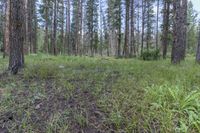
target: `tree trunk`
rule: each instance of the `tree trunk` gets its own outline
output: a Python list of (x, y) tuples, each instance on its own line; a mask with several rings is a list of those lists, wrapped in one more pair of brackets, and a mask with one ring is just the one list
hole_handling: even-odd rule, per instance
[(25, 36), (24, 32), (25, 24), (24, 11), (25, 13), (24, 6), (24, 0), (15, 0), (10, 3), (10, 50), (9, 67), (9, 71), (10, 69), (12, 74), (17, 74), (18, 70), (24, 66), (24, 60), (23, 47)]
[(185, 57), (186, 41), (187, 23), (187, 0), (177, 0), (173, 2), (174, 6), (174, 27), (173, 25), (174, 43), (172, 49), (172, 56), (171, 60), (173, 64), (176, 64), (181, 62), (182, 59), (183, 61)]
[(49, 14), (49, 0), (45, 0), (45, 31), (44, 46), (44, 50), (47, 54), (49, 51), (49, 16), (48, 18)]
[(163, 13), (164, 11), (163, 18), (163, 26), (162, 41), (162, 45), (163, 55), (163, 59), (166, 59), (167, 51), (167, 47), (169, 44), (169, 33), (170, 31), (169, 32), (170, 25), (169, 23), (170, 19), (169, 21), (170, 13), (170, 2), (166, 0), (164, 2), (164, 6)]
[(69, 56), (71, 53), (71, 51), (70, 38), (71, 40), (70, 35), (71, 35), (70, 28), (70, 23), (71, 19), (70, 14), (70, 0), (67, 0), (66, 11), (66, 26), (65, 41), (65, 46), (64, 50), (66, 50), (67, 47), (67, 52)]
[(199, 24), (199, 29), (198, 42), (197, 51), (196, 58), (196, 62), (200, 64), (200, 22)]
[(159, 28), (158, 30), (159, 23), (158, 25), (159, 21), (159, 8), (160, 2), (159, 4), (160, 0), (157, 0), (157, 15), (156, 28), (156, 50), (160, 49), (158, 48), (159, 46), (158, 47), (159, 34), (158, 36), (159, 30), (158, 32)]
[(10, 17), (10, 0), (7, 0), (6, 5), (6, 10), (5, 23), (4, 38), (4, 45), (3, 43), (4, 47), (4, 58), (7, 54), (8, 56), (10, 51), (9, 50), (10, 47), (9, 44), (10, 44), (9, 39), (10, 29), (9, 31), (10, 27), (10, 19), (9, 21)]
[(145, 19), (145, 7), (146, 9), (144, 0), (142, 0), (142, 33), (141, 37), (142, 35), (141, 40), (141, 54), (143, 54), (144, 40), (144, 33)]
[(135, 29), (135, 25), (134, 18), (135, 14), (134, 5), (134, 0), (131, 0), (131, 45), (130, 52), (130, 56), (135, 56), (136, 52), (135, 41), (135, 33), (134, 35)]
[(126, 12), (125, 27), (125, 40), (124, 49), (124, 53), (125, 57), (128, 57), (129, 55), (129, 47), (128, 49), (129, 43), (129, 12), (130, 8), (129, 10), (130, 6), (130, 0), (126, 0)]
[(56, 55), (57, 55), (57, 0), (54, 0), (54, 9), (53, 13), (54, 11), (53, 24), (53, 39), (52, 37), (53, 41), (52, 39), (53, 49), (53, 54)]

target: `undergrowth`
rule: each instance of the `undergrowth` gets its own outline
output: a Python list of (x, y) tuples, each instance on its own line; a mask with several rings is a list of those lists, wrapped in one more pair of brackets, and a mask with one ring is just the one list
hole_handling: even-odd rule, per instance
[[(14, 115), (14, 120), (3, 124), (8, 126), (12, 125), (11, 131), (38, 132), (38, 131), (57, 132), (74, 132), (78, 129), (87, 132), (95, 124), (91, 122), (94, 116), (90, 119), (91, 112), (98, 112), (97, 115), (102, 117), (95, 121), (100, 124), (94, 127), (101, 128), (102, 132), (110, 132), (114, 131), (119, 132), (167, 132), (171, 133), (176, 132), (195, 133), (200, 131), (200, 76), (199, 65), (194, 62), (192, 57), (188, 58), (179, 65), (171, 65), (169, 60), (150, 61), (146, 62), (135, 59), (118, 59), (103, 57), (89, 58), (91, 57), (75, 57), (59, 56), (55, 57), (41, 54), (42, 55), (31, 55), (26, 57), (26, 66), (24, 70), (20, 72), (19, 76), (13, 76), (1, 77), (0, 82), (0, 114), (4, 115), (8, 112)], [(7, 66), (7, 59), (0, 59), (2, 62), (0, 66), (0, 72), (3, 72)], [(90, 101), (99, 111), (90, 111)], [(0, 115), (0, 127), (1, 129), (3, 116)], [(43, 112), (46, 117), (46, 119), (42, 119)], [(36, 124), (36, 120), (40, 122), (41, 126)]]

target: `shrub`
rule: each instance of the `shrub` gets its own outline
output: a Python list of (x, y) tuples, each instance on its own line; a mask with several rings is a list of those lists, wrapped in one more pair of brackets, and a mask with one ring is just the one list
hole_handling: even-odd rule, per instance
[(146, 51), (141, 54), (141, 59), (144, 60), (148, 60), (146, 61), (152, 60), (156, 60), (160, 59), (160, 51), (158, 50), (155, 50), (151, 51)]

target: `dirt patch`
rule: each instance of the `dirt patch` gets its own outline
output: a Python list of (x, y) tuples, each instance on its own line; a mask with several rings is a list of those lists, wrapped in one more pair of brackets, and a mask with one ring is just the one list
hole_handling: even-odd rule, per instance
[[(97, 107), (96, 101), (94, 96), (88, 91), (77, 88), (74, 93), (73, 95), (74, 96), (69, 99), (68, 108), (70, 108), (71, 112), (70, 122), (71, 126), (70, 128), (71, 132), (76, 132), (93, 133), (102, 133), (106, 132), (105, 129), (105, 122), (104, 124), (105, 117), (104, 113)], [(80, 117), (84, 117), (85, 121), (81, 123), (78, 119), (82, 119), (81, 118), (77, 118), (77, 116)]]

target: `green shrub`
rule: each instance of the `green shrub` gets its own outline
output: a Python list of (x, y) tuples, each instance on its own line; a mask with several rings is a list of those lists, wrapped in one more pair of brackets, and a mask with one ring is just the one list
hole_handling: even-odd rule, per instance
[(160, 59), (160, 51), (158, 50), (155, 50), (151, 51), (146, 51), (141, 54), (141, 59), (144, 60), (148, 60), (146, 61), (151, 60), (156, 60)]

